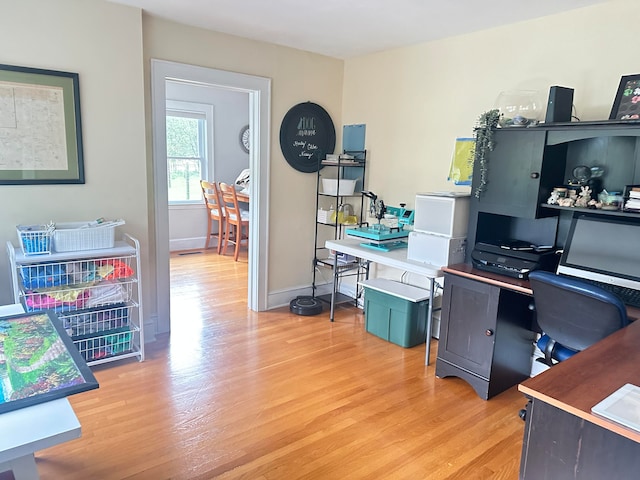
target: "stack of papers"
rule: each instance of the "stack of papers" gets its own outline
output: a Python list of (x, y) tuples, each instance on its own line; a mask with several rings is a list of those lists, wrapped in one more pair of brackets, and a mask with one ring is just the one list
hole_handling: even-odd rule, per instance
[(608, 419), (627, 427), (640, 432), (640, 387), (630, 384), (626, 384), (607, 397), (592, 408), (592, 413)]
[(624, 210), (629, 211), (640, 212), (640, 189), (637, 187), (633, 187), (628, 193), (628, 198), (625, 203)]

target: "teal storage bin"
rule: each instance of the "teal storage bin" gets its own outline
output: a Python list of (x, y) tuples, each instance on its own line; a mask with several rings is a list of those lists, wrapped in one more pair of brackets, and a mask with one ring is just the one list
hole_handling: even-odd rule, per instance
[(365, 293), (364, 303), (365, 313), (365, 324), (367, 332), (406, 348), (415, 346), (425, 342), (427, 333), (427, 320), (429, 292), (421, 288), (386, 279), (373, 279), (362, 282)]

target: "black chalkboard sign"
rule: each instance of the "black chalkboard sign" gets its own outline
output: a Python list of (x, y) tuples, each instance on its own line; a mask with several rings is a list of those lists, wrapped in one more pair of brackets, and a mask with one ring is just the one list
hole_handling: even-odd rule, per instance
[(320, 106), (311, 102), (305, 102), (296, 105), (289, 110), (282, 121), (280, 132), (280, 144), (282, 152), (287, 162), (296, 170), (308, 173), (317, 171), (320, 165), (320, 160), (324, 159), (326, 155), (334, 152), (336, 138), (334, 125), (328, 113)]

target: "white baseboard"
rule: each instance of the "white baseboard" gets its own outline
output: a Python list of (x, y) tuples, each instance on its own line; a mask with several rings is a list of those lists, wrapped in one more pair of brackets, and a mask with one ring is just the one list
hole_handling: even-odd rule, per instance
[[(205, 237), (195, 237), (191, 238), (170, 239), (170, 252), (183, 251), (200, 249), (204, 249)], [(210, 243), (215, 244), (215, 240)]]
[[(312, 295), (312, 288), (309, 284), (309, 286), (300, 287), (269, 293), (267, 303), (269, 310), (289, 305), (290, 302), (298, 296), (308, 296)], [(332, 286), (329, 282), (325, 284), (316, 285), (316, 294), (321, 295), (330, 294)]]

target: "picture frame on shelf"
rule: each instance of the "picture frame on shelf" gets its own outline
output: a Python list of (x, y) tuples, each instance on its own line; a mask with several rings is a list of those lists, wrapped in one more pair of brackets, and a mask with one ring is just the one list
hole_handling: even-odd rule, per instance
[(98, 388), (99, 384), (92, 372), (78, 351), (56, 315), (50, 309), (34, 312), (5, 316), (0, 318), (0, 349), (5, 360), (0, 366), (0, 413), (18, 409)]
[(15, 184), (85, 184), (84, 171), (79, 84), (79, 75), (75, 73), (0, 64), (0, 130), (3, 136), (0, 145), (0, 185)]
[(640, 74), (622, 76), (619, 85), (610, 114), (609, 120), (640, 120)]

